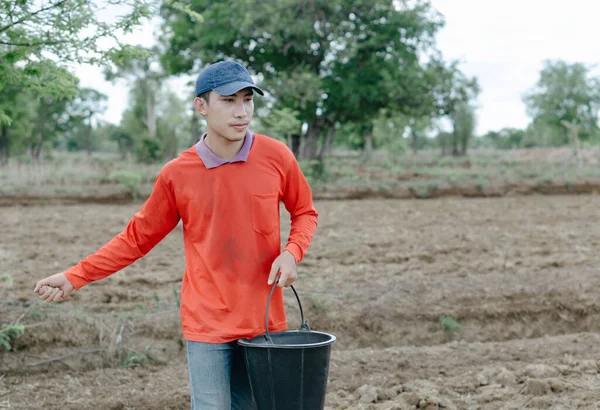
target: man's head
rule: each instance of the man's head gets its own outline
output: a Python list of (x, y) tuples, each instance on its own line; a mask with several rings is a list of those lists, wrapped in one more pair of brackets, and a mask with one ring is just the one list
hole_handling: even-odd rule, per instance
[(196, 96), (194, 103), (196, 110), (206, 118), (209, 131), (229, 141), (238, 141), (244, 138), (247, 127), (252, 118), (254, 109), (253, 100), (254, 91), (263, 96), (263, 91), (255, 85), (248, 71), (241, 65), (232, 61), (224, 61), (207, 66), (200, 74), (196, 81)]

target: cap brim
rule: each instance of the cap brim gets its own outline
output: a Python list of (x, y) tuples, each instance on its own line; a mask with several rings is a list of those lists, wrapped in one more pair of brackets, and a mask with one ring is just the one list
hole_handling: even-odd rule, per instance
[(262, 96), (264, 96), (264, 92), (260, 88), (249, 82), (240, 81), (238, 82), (234, 82), (218, 87), (217, 87), (212, 90), (218, 93), (218, 94), (227, 96), (232, 95), (243, 89), (247, 88), (251, 88), (253, 89)]

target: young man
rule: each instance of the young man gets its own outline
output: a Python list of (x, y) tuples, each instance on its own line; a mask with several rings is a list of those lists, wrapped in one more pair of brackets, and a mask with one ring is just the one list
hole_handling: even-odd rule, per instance
[[(241, 351), (235, 342), (240, 338), (251, 338), (264, 332), (264, 316), (267, 298), (272, 285), (279, 274), (279, 282), (269, 309), (269, 329), (275, 332), (287, 329), (282, 290), (297, 279), (296, 264), (303, 259), (317, 227), (318, 215), (313, 205), (311, 190), (293, 154), (286, 145), (274, 139), (250, 132), (248, 128), (253, 115), (253, 92), (264, 95), (243, 66), (230, 60), (207, 66), (198, 76), (194, 104), (197, 111), (206, 118), (207, 130), (199, 142), (165, 165), (155, 180), (153, 192), (124, 230), (96, 252), (66, 271), (47, 277), (36, 284), (35, 290), (43, 301), (63, 301), (72, 291), (117, 272), (145, 255), (182, 221), (186, 262), (181, 291), (180, 313), (187, 350), (192, 409), (203, 410), (253, 409), (248, 379)], [(280, 200), (291, 214), (291, 231), (284, 250), (280, 250)]]

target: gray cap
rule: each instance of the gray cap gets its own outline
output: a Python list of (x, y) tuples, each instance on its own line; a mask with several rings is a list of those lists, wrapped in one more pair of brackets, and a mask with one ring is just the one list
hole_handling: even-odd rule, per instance
[(231, 61), (222, 61), (208, 66), (201, 71), (196, 81), (196, 96), (212, 90), (221, 95), (232, 95), (245, 88), (251, 88), (255, 90), (262, 96), (264, 93), (260, 88), (255, 85), (247, 69), (237, 62)]

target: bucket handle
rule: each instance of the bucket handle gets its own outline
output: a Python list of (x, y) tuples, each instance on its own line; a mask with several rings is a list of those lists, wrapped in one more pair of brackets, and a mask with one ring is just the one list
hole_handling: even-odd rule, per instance
[[(268, 324), (268, 312), (271, 298), (274, 291), (279, 282), (280, 273), (278, 274), (274, 283), (273, 284), (267, 300), (266, 310), (265, 317), (265, 325), (266, 329), (265, 338), (270, 344), (274, 344), (273, 343), (269, 333)], [(301, 317), (301, 326), (299, 330), (304, 330), (308, 331), (312, 330), (309, 328), (308, 321), (304, 317), (302, 306), (298, 294), (292, 284), (290, 286), (293, 291), (299, 306)]]

